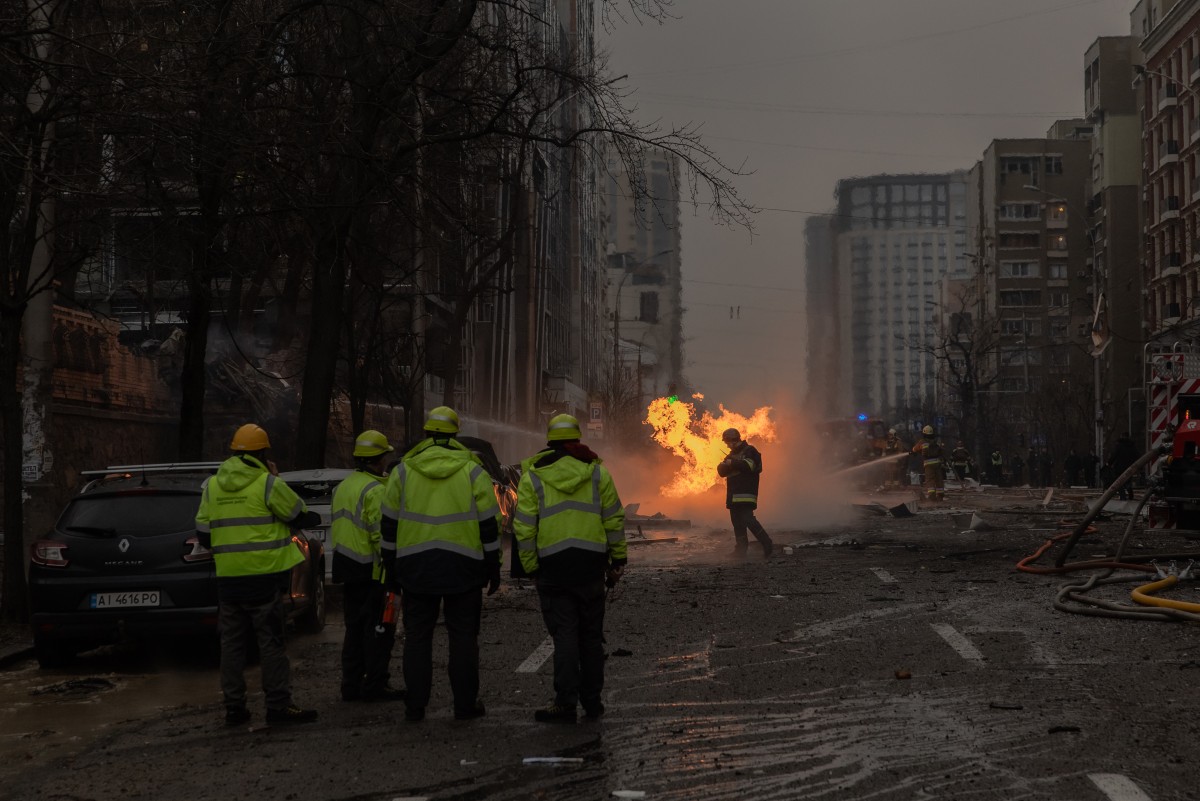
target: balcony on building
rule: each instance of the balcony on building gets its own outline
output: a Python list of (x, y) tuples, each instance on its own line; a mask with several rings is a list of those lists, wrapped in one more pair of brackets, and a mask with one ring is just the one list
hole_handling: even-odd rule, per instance
[(1048, 258), (1066, 259), (1068, 256), (1068, 247), (1066, 235), (1062, 234), (1048, 236), (1046, 253)]
[(1165, 255), (1162, 264), (1159, 276), (1165, 278), (1179, 275), (1183, 261), (1183, 256), (1181, 252), (1172, 252)]
[(1179, 218), (1181, 205), (1180, 198), (1176, 195), (1171, 195), (1165, 197), (1163, 206), (1159, 217), (1161, 221), (1171, 220)]
[(1165, 140), (1160, 148), (1158, 165), (1160, 168), (1172, 164), (1179, 163), (1180, 143), (1176, 140)]
[(1200, 55), (1199, 55), (1192, 58), (1190, 62), (1189, 81), (1193, 84), (1200, 82)]
[(1166, 84), (1160, 92), (1158, 102), (1158, 111), (1161, 111), (1178, 106), (1178, 86), (1172, 82)]
[(1165, 304), (1163, 308), (1163, 317), (1161, 323), (1163, 327), (1173, 326), (1179, 323), (1180, 319), (1180, 304), (1176, 302)]

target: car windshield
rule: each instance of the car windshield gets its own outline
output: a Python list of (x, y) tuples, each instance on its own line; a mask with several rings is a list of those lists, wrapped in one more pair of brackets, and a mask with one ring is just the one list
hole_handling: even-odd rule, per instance
[(288, 481), (288, 486), (308, 505), (330, 505), (332, 501), (332, 496), (339, 482), (335, 480), (308, 480), (306, 481)]
[(65, 532), (103, 536), (125, 535), (148, 536), (194, 531), (200, 496), (194, 493), (136, 493), (125, 495), (99, 495), (78, 497), (69, 504), (58, 523), (58, 529)]

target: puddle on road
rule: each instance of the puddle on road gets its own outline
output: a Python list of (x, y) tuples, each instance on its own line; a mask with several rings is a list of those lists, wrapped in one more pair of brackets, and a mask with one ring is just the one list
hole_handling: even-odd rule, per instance
[(0, 687), (0, 780), (34, 766), (59, 761), (99, 736), (115, 724), (155, 715), (161, 710), (187, 704), (209, 704), (220, 700), (217, 672), (214, 664), (191, 664), (169, 656), (156, 665), (159, 655), (105, 649), (82, 656), (73, 667), (59, 670), (40, 670), (32, 660), (20, 669), (6, 671)]

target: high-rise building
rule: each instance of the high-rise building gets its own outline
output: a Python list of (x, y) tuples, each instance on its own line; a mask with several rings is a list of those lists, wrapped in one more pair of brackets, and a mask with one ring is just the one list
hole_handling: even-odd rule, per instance
[[(848, 384), (841, 368), (837, 303), (840, 284), (838, 271), (834, 268), (833, 253), (835, 215), (823, 214), (810, 217), (805, 224), (805, 275), (807, 342), (805, 369), (807, 392), (805, 405), (810, 418), (816, 421), (845, 416), (850, 405)], [(838, 391), (845, 385), (846, 392)]]
[[(831, 347), (829, 339), (810, 339), (810, 363), (834, 366), (840, 375), (827, 386), (843, 416), (862, 413), (880, 416), (907, 425), (923, 420), (932, 412), (938, 373), (937, 357), (923, 346), (934, 323), (941, 281), (947, 275), (965, 277), (969, 266), (965, 258), (966, 172), (943, 174), (886, 175), (840, 180), (837, 190), (838, 210), (833, 222), (832, 264), (808, 263), (809, 314), (820, 320), (832, 307), (837, 326), (835, 363), (819, 357), (818, 350)], [(815, 286), (836, 291), (836, 304), (811, 289)], [(818, 271), (829, 268), (837, 274), (825, 281)]]
[(1092, 266), (1094, 258), (1087, 215), (1091, 158), (1090, 126), (1081, 120), (1055, 123), (1046, 139), (994, 139), (971, 173), (968, 222), (978, 274), (979, 324), (997, 329), (1000, 340), (990, 354), (984, 393), (989, 426), (982, 434), (1004, 448), (1045, 447), (1057, 454), (1090, 441), (1093, 428), (1093, 362), (1090, 333), (1095, 299)]
[(682, 382), (683, 360), (680, 204), (680, 167), (677, 156), (653, 149), (647, 152), (643, 163), (645, 196), (639, 197), (620, 159), (614, 154), (608, 159), (607, 200), (608, 222), (608, 281), (607, 306), (612, 327), (609, 342), (614, 347), (612, 363), (617, 384), (633, 381), (635, 406), (666, 393), (670, 386)]
[(1095, 128), (1091, 143), (1090, 199), (1088, 205), (1090, 230), (1093, 241), (1095, 279), (1106, 301), (1099, 355), (1101, 374), (1101, 420), (1111, 434), (1116, 428), (1133, 431), (1145, 426), (1135, 408), (1142, 409), (1142, 305), (1141, 301), (1139, 191), (1141, 172), (1141, 120), (1132, 83), (1141, 56), (1134, 36), (1101, 37), (1090, 46), (1084, 57), (1084, 106), (1088, 122)]

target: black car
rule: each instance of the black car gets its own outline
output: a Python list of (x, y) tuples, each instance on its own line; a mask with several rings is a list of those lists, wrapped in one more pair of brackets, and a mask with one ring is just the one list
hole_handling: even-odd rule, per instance
[[(116, 641), (123, 636), (214, 633), (217, 625), (217, 584), (212, 554), (197, 542), (195, 519), (204, 482), (215, 473), (220, 463), (190, 463), (186, 464), (122, 466), (83, 473), (92, 478), (69, 503), (50, 534), (32, 545), (29, 579), (34, 646), (43, 668), (61, 663), (83, 649)], [(285, 604), (290, 618), (302, 631), (322, 629), (325, 617), (323, 544), (299, 531), (292, 536), (306, 560), (293, 568), (290, 592)]]

